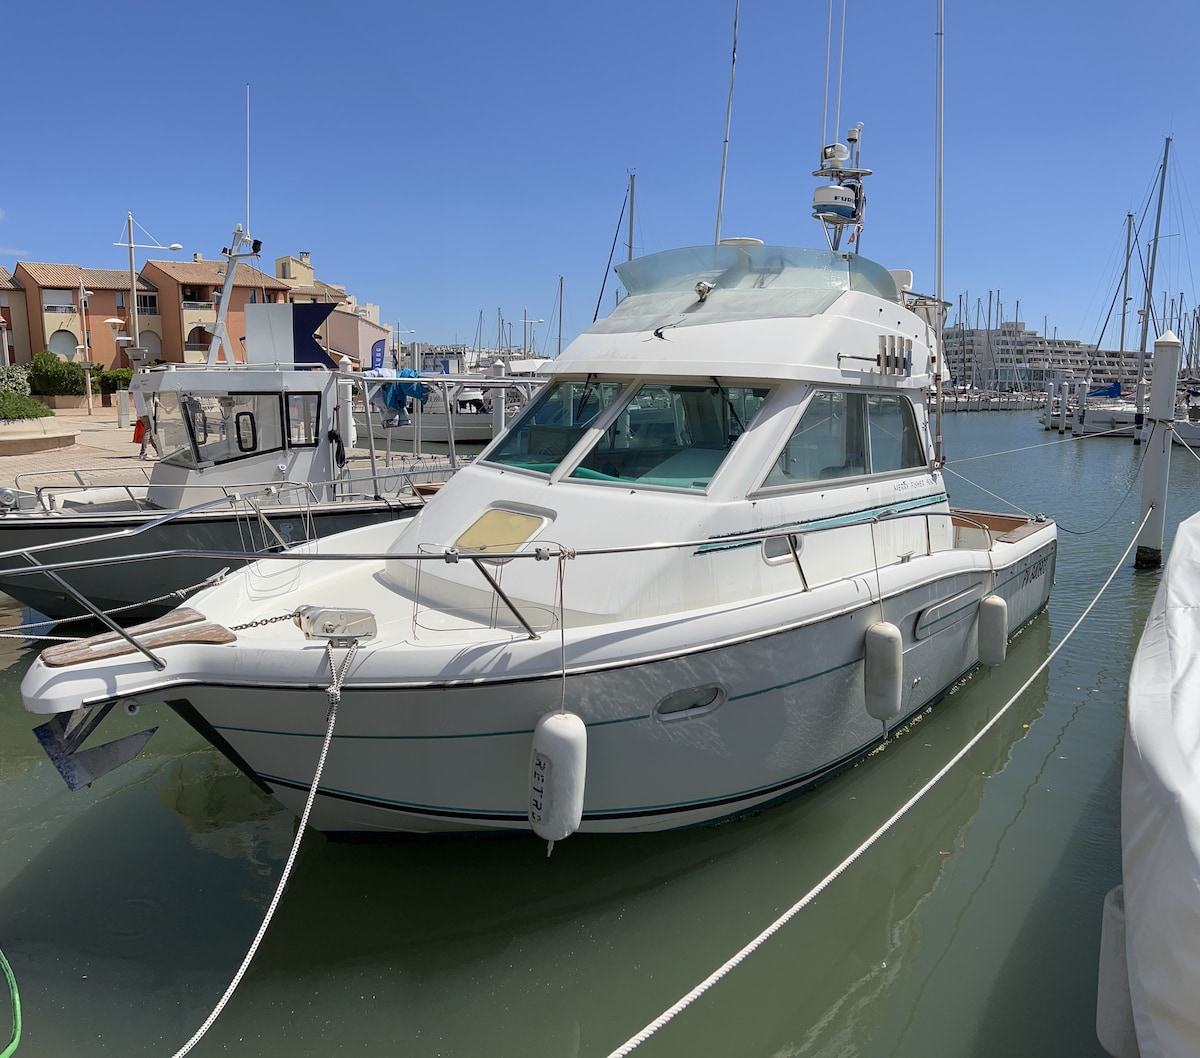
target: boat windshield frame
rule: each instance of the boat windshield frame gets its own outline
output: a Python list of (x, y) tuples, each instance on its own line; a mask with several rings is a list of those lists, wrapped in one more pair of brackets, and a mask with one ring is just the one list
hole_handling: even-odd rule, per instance
[(863, 291), (898, 304), (902, 301), (894, 276), (885, 268), (872, 260), (850, 252), (737, 242), (678, 248), (648, 255), (617, 265), (615, 271), (630, 296), (691, 291), (702, 281), (712, 289), (758, 289), (762, 288)]

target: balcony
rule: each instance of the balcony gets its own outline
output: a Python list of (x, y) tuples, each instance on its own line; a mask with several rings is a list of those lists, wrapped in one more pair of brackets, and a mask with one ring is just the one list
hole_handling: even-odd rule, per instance
[(214, 301), (182, 301), (182, 310), (189, 310), (212, 311), (215, 307)]

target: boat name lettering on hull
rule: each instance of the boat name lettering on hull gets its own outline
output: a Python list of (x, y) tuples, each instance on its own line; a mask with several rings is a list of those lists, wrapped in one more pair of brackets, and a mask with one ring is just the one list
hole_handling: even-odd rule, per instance
[(1049, 565), (1049, 556), (1043, 556), (1027, 568), (1022, 574), (1019, 582), (1020, 586), (1025, 586), (1041, 578), (1046, 575)]

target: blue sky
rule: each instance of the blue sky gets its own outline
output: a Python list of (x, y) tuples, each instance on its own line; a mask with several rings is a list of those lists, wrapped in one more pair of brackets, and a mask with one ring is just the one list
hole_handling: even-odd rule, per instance
[[(494, 344), (499, 309), (520, 345), (521, 318), (546, 320), (534, 331), (538, 351), (555, 350), (559, 275), (564, 277), (563, 343), (613, 306), (614, 279), (601, 291), (631, 168), (636, 174), (635, 254), (713, 241), (732, 45), (733, 0), (366, 2), (340, 6), (308, 1), (186, 4), (65, 2), (53, 7), (11, 4), (4, 15), (6, 105), (0, 171), (0, 267), (20, 259), (123, 269), (126, 212), (157, 240), (214, 258), (247, 213), (247, 84), (249, 88), (249, 222), (270, 272), (275, 257), (309, 251), (319, 279), (342, 285), (420, 341), (473, 343), (481, 311), (484, 343)], [(1156, 289), (1192, 304), (1194, 285), (1186, 235), (1197, 221), (1188, 183), (1200, 152), (1200, 110), (1186, 44), (1200, 29), (1200, 9), (1185, 0), (1146, 4), (949, 0), (946, 5), (945, 296), (956, 306), (965, 292), (970, 316), (998, 289), (1006, 314), (1067, 337), (1095, 340), (1121, 275), (1126, 211), (1143, 214), (1167, 134), (1175, 137)], [(850, 0), (839, 128), (863, 121), (863, 164), (872, 168), (862, 252), (890, 268), (912, 268), (920, 291), (935, 291), (934, 187), (936, 3)], [(809, 214), (823, 123), (827, 3), (742, 0), (722, 236), (750, 235), (775, 244), (820, 245), (821, 231)], [(615, 259), (627, 254), (623, 220)]]

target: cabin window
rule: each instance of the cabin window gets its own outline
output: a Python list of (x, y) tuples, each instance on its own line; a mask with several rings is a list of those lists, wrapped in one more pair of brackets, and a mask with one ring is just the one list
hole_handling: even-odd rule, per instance
[(623, 387), (618, 382), (576, 379), (549, 382), (531, 401), (525, 412), (482, 458), (489, 462), (548, 474), (552, 473), (595, 421), (612, 403)]
[(288, 447), (315, 447), (320, 443), (321, 397), (320, 393), (290, 393), (286, 399)]
[(764, 389), (713, 384), (648, 384), (641, 387), (571, 473), (573, 479), (616, 481), (626, 484), (704, 490), (740, 435), (744, 432), (769, 390)]
[(157, 435), (163, 443), (164, 461), (187, 467), (205, 466), (225, 463), (284, 448), (282, 398), (277, 394), (255, 394), (199, 395), (186, 393), (160, 392), (157, 399), (156, 425)]
[(867, 398), (871, 472), (876, 473), (925, 467), (927, 462), (921, 443), (911, 403), (899, 394), (875, 394)]
[(868, 394), (860, 392), (831, 390), (815, 392), (763, 483), (765, 488), (922, 467), (926, 462), (911, 403), (901, 394)]

